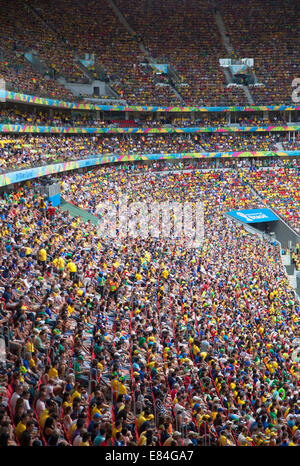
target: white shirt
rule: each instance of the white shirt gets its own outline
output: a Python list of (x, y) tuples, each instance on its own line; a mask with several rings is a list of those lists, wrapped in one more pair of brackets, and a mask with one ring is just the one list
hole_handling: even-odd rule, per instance
[(46, 390), (47, 396), (47, 398), (53, 397), (54, 395), (53, 391), (54, 387), (54, 385), (48, 384), (47, 387), (47, 392)]
[(13, 415), (15, 414), (15, 409), (17, 400), (21, 397), (20, 396), (17, 392), (14, 392), (11, 397), (10, 400), (10, 405)]
[(31, 406), (30, 405), (29, 400), (25, 399), (24, 398), (25, 407), (26, 411), (31, 410)]
[(44, 401), (40, 400), (39, 398), (36, 403), (36, 411), (39, 419), (42, 413), (46, 408)]
[(79, 445), (82, 440), (81, 435), (77, 435), (74, 440), (73, 442), (73, 446), (79, 446)]

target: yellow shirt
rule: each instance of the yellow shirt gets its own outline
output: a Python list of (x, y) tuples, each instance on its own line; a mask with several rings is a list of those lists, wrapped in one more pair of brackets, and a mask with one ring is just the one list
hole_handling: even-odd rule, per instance
[(119, 382), (119, 386), (118, 391), (120, 395), (127, 395), (127, 390), (124, 384), (120, 383)]
[(71, 272), (75, 272), (77, 271), (77, 267), (75, 263), (73, 262), (69, 262), (67, 265), (68, 270)]
[(193, 350), (192, 348), (193, 354), (193, 355), (197, 355), (200, 351), (199, 347), (195, 345), (193, 345)]
[(146, 436), (146, 432), (144, 432), (140, 435), (139, 439), (138, 444), (138, 446), (145, 446), (147, 442)]
[(225, 436), (221, 434), (220, 439), (221, 446), (226, 446), (227, 444), (227, 440), (226, 436)]
[(20, 436), (25, 429), (26, 431), (26, 425), (24, 424), (20, 421), (17, 425), (15, 433), (17, 438), (18, 438), (19, 440)]
[(117, 379), (114, 379), (112, 382), (112, 388), (113, 392), (117, 393), (118, 391), (118, 389), (119, 383)]
[(44, 427), (44, 425), (46, 420), (49, 416), (49, 412), (48, 409), (45, 409), (42, 413), (40, 417), (40, 424), (43, 429)]
[(102, 414), (101, 409), (97, 408), (97, 406), (93, 406), (95, 407), (93, 408), (91, 414), (91, 418), (93, 418), (96, 413), (100, 414), (100, 415)]
[(99, 361), (98, 366), (99, 369), (101, 370), (99, 371), (103, 371), (103, 366)]
[(58, 269), (60, 270), (64, 269), (65, 263), (64, 259), (61, 257), (58, 259), (58, 263), (57, 266), (58, 264)]
[(69, 304), (67, 308), (68, 314), (69, 316), (73, 311), (74, 313), (75, 308), (70, 305)]
[(73, 404), (73, 400), (76, 398), (81, 398), (81, 394), (77, 391), (75, 390), (71, 396), (71, 401)]
[(34, 351), (34, 344), (32, 342), (28, 341), (26, 345), (26, 350), (29, 352), (33, 353)]
[(68, 432), (68, 437), (70, 441), (72, 438), (73, 432), (76, 430), (77, 426), (77, 422), (73, 423), (75, 424), (72, 424)]
[(163, 270), (162, 274), (165, 279), (167, 279), (169, 275), (169, 272), (167, 270)]
[(150, 414), (147, 416), (146, 417), (143, 411), (138, 418), (138, 429), (143, 423), (143, 422), (152, 420), (154, 417), (154, 415), (152, 414)]
[(43, 247), (39, 252), (39, 257), (40, 261), (46, 261), (47, 257), (47, 253), (45, 249)]
[(114, 426), (112, 430), (112, 436), (114, 440), (115, 438), (115, 437), (117, 433), (117, 432), (121, 432), (122, 431), (122, 427), (121, 425), (118, 429)]
[(36, 367), (35, 361), (31, 358), (29, 361), (29, 368), (32, 369)]
[(65, 401), (64, 403), (63, 401), (62, 408), (64, 410), (65, 412), (65, 410), (68, 406), (72, 407), (72, 403), (70, 402)]
[(151, 370), (154, 366), (155, 364), (155, 361), (151, 361), (153, 362), (149, 362), (147, 365), (147, 368), (148, 366)]
[(57, 379), (58, 377), (58, 372), (56, 368), (52, 367), (52, 369), (51, 367), (48, 373), (49, 378), (52, 378)]
[(211, 416), (213, 421), (214, 421), (218, 413), (219, 412), (215, 411), (211, 413), (213, 414)]

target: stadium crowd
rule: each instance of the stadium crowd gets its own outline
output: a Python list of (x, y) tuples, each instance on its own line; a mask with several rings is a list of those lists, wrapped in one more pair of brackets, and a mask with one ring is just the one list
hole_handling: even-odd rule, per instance
[[(58, 35), (79, 57), (84, 58), (85, 54), (93, 53), (95, 60), (95, 69), (99, 66), (103, 69), (111, 86), (128, 104), (153, 105), (179, 105), (183, 103), (177, 96), (169, 85), (163, 86), (156, 86), (160, 81), (152, 70), (142, 64), (148, 62), (144, 54), (140, 49), (137, 39), (130, 34), (119, 20), (106, 1), (91, 0), (88, 4), (83, 4), (79, 1), (41, 1), (30, 0), (29, 5), (39, 12), (40, 18), (56, 31)], [(82, 42), (82, 30), (86, 39)], [(52, 49), (47, 43), (49, 55)]]
[(53, 78), (49, 76), (46, 78), (34, 70), (24, 57), (22, 53), (6, 49), (1, 49), (0, 58), (0, 77), (5, 80), (7, 90), (24, 93), (28, 95), (39, 95), (37, 96), (53, 99), (58, 99), (72, 102), (77, 99), (70, 91)]
[(291, 256), (294, 264), (295, 264), (297, 272), (298, 271), (300, 271), (300, 250), (299, 243), (296, 243), (296, 245), (293, 250)]
[(63, 112), (53, 109), (51, 112), (47, 111), (37, 110), (35, 112), (25, 109), (7, 107), (0, 110), (0, 123), (5, 124), (19, 124), (41, 126), (65, 126), (72, 127), (76, 126), (89, 127), (105, 127), (110, 123), (97, 116), (96, 112), (77, 112), (72, 114), (69, 112)]
[[(121, 161), (96, 167), (56, 174), (64, 201), (58, 208), (43, 196), (39, 178), (0, 189), (0, 446), (270, 446), (300, 446), (299, 341), (300, 302), (286, 275), (279, 244), (268, 235), (256, 236), (226, 215), (231, 210), (270, 207), (300, 234), (300, 158), (272, 156), (272, 151), (299, 150), (300, 140), (298, 132), (245, 132), (112, 134), (96, 135), (2, 133), (0, 140), (0, 173), (54, 162), (113, 155)], [(216, 4), (220, 7), (233, 44), (240, 56), (255, 57), (255, 75), (266, 85), (252, 90), (256, 103), (290, 103), (290, 83), (299, 64), (294, 45), (299, 37), (294, 0), (286, 8), (280, 0), (248, 3), (220, 0), (214, 2), (178, 1), (114, 0), (135, 31), (128, 33), (106, 1), (36, 0), (0, 1), (0, 17), (4, 26), (0, 32), (0, 75), (15, 91), (72, 101), (77, 98), (55, 79), (61, 75), (74, 82), (85, 83), (86, 77), (73, 59), (93, 51), (97, 64), (89, 69), (98, 78), (98, 68), (105, 71), (110, 83), (129, 104), (183, 105), (181, 100), (163, 76), (159, 77), (148, 66), (143, 44), (157, 62), (167, 61), (179, 76), (175, 86), (187, 105), (247, 105), (242, 89), (227, 86), (217, 60), (225, 54), (213, 15)], [(228, 114), (163, 115), (110, 119), (102, 113), (35, 109), (35, 113), (5, 104), (0, 110), (0, 123), (49, 126), (152, 127), (227, 126)], [(235, 114), (230, 122), (242, 125), (285, 125), (284, 114)], [(203, 225), (194, 224), (179, 233), (179, 206), (197, 209), (203, 206)], [(230, 152), (269, 151), (269, 157), (189, 158), (189, 152)], [(184, 159), (127, 161), (126, 155), (168, 154), (182, 153)], [(49, 79), (35, 72), (23, 55), (35, 49)], [(296, 244), (290, 256), (300, 272), (300, 244)], [(171, 208), (168, 224), (156, 208), (165, 209)], [(194, 240), (203, 228), (200, 244)]]
[(234, 49), (238, 56), (242, 58), (249, 57), (254, 59), (254, 72), (259, 83), (263, 84), (263, 87), (251, 86), (250, 91), (256, 104), (292, 104), (292, 82), (296, 78), (300, 63), (299, 55), (295, 44), (299, 43), (298, 12), (298, 5), (296, 0), (291, 0), (287, 2), (268, 0), (262, 3), (258, 0), (252, 1), (250, 9), (247, 1), (239, 2), (238, 7), (235, 3), (228, 0), (218, 0), (217, 3), (220, 9)]
[(300, 202), (299, 179), (299, 166), (298, 165), (291, 167), (282, 167), (278, 169), (268, 169), (251, 172), (248, 179), (251, 184), (256, 190), (282, 218), (286, 220), (299, 234), (300, 232)]
[(2, 19), (5, 23), (6, 27), (1, 30), (1, 44), (4, 50), (8, 50), (13, 53), (17, 48), (25, 52), (35, 51), (43, 65), (50, 73), (54, 78), (61, 76), (65, 78), (70, 82), (74, 81), (85, 83), (86, 78), (81, 70), (74, 61), (74, 54), (57, 36), (56, 32), (45, 25), (45, 23), (28, 6), (28, 2), (24, 2), (20, 0), (16, 0), (14, 4), (10, 3), (2, 2), (0, 10), (2, 15)]
[[(219, 58), (223, 57), (226, 52), (222, 44), (220, 35), (215, 21), (213, 17), (213, 11), (210, 2), (189, 1), (187, 6), (184, 1), (179, 7), (175, 0), (169, 0), (163, 3), (156, 1), (151, 2), (135, 0), (129, 3), (122, 0), (118, 0), (116, 3), (128, 22), (140, 37), (146, 48), (158, 63), (166, 61), (176, 70), (179, 79), (175, 86), (187, 105), (246, 105), (247, 101), (244, 91), (235, 87), (227, 88), (225, 77), (219, 65)], [(184, 7), (184, 16), (181, 12)]]
[[(176, 114), (173, 116), (169, 113), (163, 114), (156, 118), (151, 115), (128, 116), (128, 119), (123, 119), (102, 114), (96, 111), (63, 111), (56, 109), (44, 109), (42, 110), (37, 108), (33, 111), (17, 106), (9, 105), (0, 107), (0, 123), (9, 124), (27, 124), (41, 126), (72, 126), (95, 127), (115, 126), (126, 127), (162, 127), (166, 125), (176, 127), (203, 127), (208, 126), (215, 127), (226, 126), (233, 124), (243, 126), (252, 126), (287, 125), (286, 117), (271, 113), (267, 116), (262, 117), (258, 114), (233, 114), (233, 116), (221, 114), (199, 114), (184, 116)], [(296, 115), (292, 116), (296, 120)]]
[[(224, 75), (219, 64), (219, 59), (229, 55), (225, 49), (213, 14), (217, 6), (222, 15), (237, 57), (252, 57), (255, 63), (254, 72), (260, 85), (249, 85), (255, 104), (292, 104), (292, 83), (299, 67), (299, 59), (294, 45), (300, 39), (297, 24), (297, 0), (291, 0), (287, 6), (280, 0), (261, 3), (256, 0), (249, 11), (247, 2), (240, 2), (239, 7), (227, 0), (219, 0), (214, 7), (210, 1), (200, 3), (194, 0), (185, 9), (185, 2), (179, 9), (176, 0), (169, 0), (163, 3), (149, 0), (126, 2), (119, 0), (116, 3), (132, 29), (128, 31), (106, 1), (90, 0), (88, 5), (69, 0), (63, 1), (17, 0), (13, 3), (0, 2), (0, 15), (6, 26), (0, 33), (1, 43), (0, 76), (4, 78), (12, 90), (69, 101), (80, 100), (56, 80), (60, 75), (69, 82), (86, 83), (90, 80), (78, 64), (78, 59), (93, 54), (95, 61), (92, 77), (106, 80), (118, 94), (130, 104), (171, 106), (178, 105), (224, 106), (249, 105), (244, 89), (236, 86), (228, 86)], [(149, 53), (156, 63), (161, 62), (170, 66), (175, 73), (172, 78), (157, 74), (150, 64)], [(34, 51), (43, 69), (43, 73), (37, 73), (23, 54)]]
[(41, 165), (58, 161), (78, 160), (88, 157), (106, 155), (122, 156), (121, 155), (188, 153), (202, 152), (277, 151), (279, 142), (285, 141), (285, 149), (299, 148), (299, 141), (289, 140), (287, 135), (275, 133), (207, 133), (191, 134), (187, 133), (145, 134), (73, 135), (42, 135), (37, 133), (21, 134), (7, 133), (3, 135), (0, 141), (0, 167), (3, 173), (9, 169), (17, 169)]

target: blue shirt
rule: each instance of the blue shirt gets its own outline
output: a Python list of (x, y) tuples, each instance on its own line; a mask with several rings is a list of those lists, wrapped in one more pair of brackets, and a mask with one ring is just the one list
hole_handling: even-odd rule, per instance
[(100, 446), (100, 445), (104, 440), (104, 439), (100, 434), (96, 436), (93, 443), (93, 446)]

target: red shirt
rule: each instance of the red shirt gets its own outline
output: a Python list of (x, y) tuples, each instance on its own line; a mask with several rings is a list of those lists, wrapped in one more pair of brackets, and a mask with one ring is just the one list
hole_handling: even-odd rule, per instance
[(48, 211), (50, 216), (55, 214), (56, 212), (56, 211), (55, 207), (51, 206), (48, 208)]

